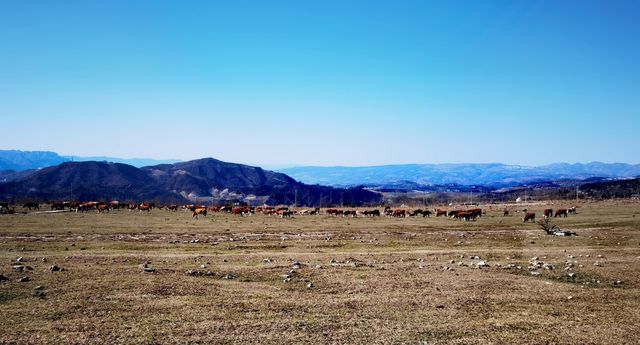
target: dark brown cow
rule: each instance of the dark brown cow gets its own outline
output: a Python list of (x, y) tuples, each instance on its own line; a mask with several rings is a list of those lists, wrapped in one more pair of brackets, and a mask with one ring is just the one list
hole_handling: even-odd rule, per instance
[(30, 210), (34, 209), (39, 210), (39, 203), (35, 202), (28, 202), (23, 205), (23, 208), (26, 208)]
[(509, 210), (505, 209), (503, 212), (503, 216), (509, 216)]
[(559, 209), (557, 210), (556, 211), (554, 217), (562, 217), (562, 216), (566, 217), (568, 216), (568, 212), (567, 209)]
[(110, 211), (110, 205), (108, 204), (101, 204), (97, 206), (97, 209), (99, 213), (103, 213), (105, 212), (109, 213)]
[(174, 211), (174, 212), (178, 210), (178, 205), (172, 204), (168, 205), (166, 207), (167, 210)]
[(527, 212), (525, 215), (524, 219), (523, 217), (523, 222), (528, 222), (526, 221), (535, 222), (535, 213)]
[(545, 209), (543, 213), (545, 219), (549, 218), (553, 216), (553, 209)]
[(447, 211), (445, 210), (439, 209), (434, 210), (436, 211), (436, 217), (443, 216), (447, 216)]
[(402, 209), (397, 209), (393, 211), (392, 216), (395, 217), (406, 217), (410, 215), (410, 212)]

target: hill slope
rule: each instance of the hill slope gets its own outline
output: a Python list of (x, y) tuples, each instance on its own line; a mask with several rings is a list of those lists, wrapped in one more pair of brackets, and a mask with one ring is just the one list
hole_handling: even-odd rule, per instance
[(38, 170), (26, 176), (4, 183), (0, 183), (0, 200), (21, 200), (30, 199), (41, 200), (64, 199), (91, 200), (105, 200), (116, 199), (126, 201), (156, 200), (160, 202), (211, 202), (222, 203), (243, 201), (252, 204), (293, 204), (314, 206), (319, 205), (326, 206), (339, 203), (350, 205), (375, 204), (381, 200), (380, 195), (360, 188), (343, 189), (313, 185), (307, 185), (296, 181), (284, 174), (245, 165), (225, 162), (209, 158), (180, 163), (168, 164), (138, 168), (125, 164), (100, 162), (66, 162), (56, 166)]

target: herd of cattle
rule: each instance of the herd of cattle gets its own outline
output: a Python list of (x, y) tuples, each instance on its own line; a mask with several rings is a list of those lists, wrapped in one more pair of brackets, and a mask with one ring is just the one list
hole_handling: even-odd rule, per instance
[[(118, 201), (104, 202), (94, 202), (55, 201), (48, 203), (51, 211), (62, 211), (66, 210), (77, 212), (97, 211), (99, 213), (104, 213), (119, 209), (126, 209), (130, 211), (149, 212), (153, 209), (163, 209), (169, 211), (187, 210), (191, 212), (193, 218), (198, 218), (213, 212), (220, 212), (243, 216), (258, 214), (286, 218), (296, 215), (321, 215), (321, 208), (307, 209), (291, 209), (287, 207), (259, 206), (260, 207), (238, 206), (175, 205), (177, 204), (162, 205), (151, 202), (135, 203), (123, 203)], [(386, 206), (381, 212), (379, 209), (363, 210), (327, 208), (324, 213), (331, 216), (352, 217), (374, 217), (385, 216), (398, 218), (413, 217), (429, 217), (433, 215), (437, 217), (444, 217), (472, 222), (487, 212), (481, 208), (448, 210), (438, 208), (433, 210), (423, 209), (396, 209)], [(576, 214), (576, 206), (566, 209), (544, 209), (543, 214), (545, 219), (552, 217), (566, 217), (570, 214)], [(535, 222), (536, 213), (524, 209), (520, 211), (524, 213), (523, 222)], [(26, 210), (40, 210), (40, 204), (36, 202), (27, 202), (22, 205)], [(0, 210), (10, 210), (8, 203), (0, 203)], [(510, 211), (505, 209), (502, 216), (510, 216)]]

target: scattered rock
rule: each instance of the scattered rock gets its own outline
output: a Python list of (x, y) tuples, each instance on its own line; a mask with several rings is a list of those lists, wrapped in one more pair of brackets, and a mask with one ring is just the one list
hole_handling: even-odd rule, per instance
[(489, 264), (484, 261), (481, 261), (476, 264), (476, 267), (480, 269), (484, 267), (489, 267)]
[(321, 269), (324, 268), (320, 265), (316, 265), (315, 268), (317, 269)]
[(307, 288), (309, 289), (314, 287), (313, 283), (312, 282), (308, 282), (306, 285)]
[(547, 263), (544, 263), (542, 267), (547, 270), (553, 270), (554, 268), (555, 267), (551, 264)]
[(45, 298), (46, 296), (46, 291), (40, 290), (36, 290), (35, 292), (34, 290), (33, 296), (36, 297), (41, 298)]
[(9, 278), (2, 274), (0, 274), (0, 281), (6, 281), (10, 280)]
[(619, 280), (616, 281), (612, 284), (615, 286), (619, 286), (623, 284), (623, 282)]
[(47, 262), (47, 258), (45, 257), (43, 257), (42, 260), (42, 262)]
[(24, 265), (13, 265), (12, 268), (12, 270), (21, 272), (33, 270), (34, 269), (30, 266)]
[(64, 269), (56, 265), (53, 265), (49, 267), (49, 270), (53, 272), (59, 271), (63, 271)]
[(266, 258), (262, 260), (264, 261), (262, 262), (266, 263), (270, 263), (273, 261), (269, 258)]
[(232, 274), (226, 274), (223, 278), (223, 279), (230, 280), (234, 279), (237, 277)]
[(567, 300), (572, 300), (573, 298), (573, 296), (569, 296), (568, 295)]
[(24, 260), (24, 258), (22, 257), (18, 257), (16, 260), (16, 262), (23, 262)]
[(576, 273), (570, 272), (572, 273), (568, 273), (568, 277), (573, 278), (577, 277), (576, 276)]
[(143, 272), (146, 273), (151, 273), (155, 272), (155, 269), (150, 267), (145, 267), (144, 269), (143, 267)]
[(30, 281), (30, 278), (26, 276), (21, 278), (17, 281), (22, 282), (26, 282)]
[(442, 304), (437, 304), (435, 307), (438, 309), (442, 309), (446, 307)]
[(541, 273), (537, 271), (533, 271), (529, 273), (533, 276), (540, 276), (541, 274)]

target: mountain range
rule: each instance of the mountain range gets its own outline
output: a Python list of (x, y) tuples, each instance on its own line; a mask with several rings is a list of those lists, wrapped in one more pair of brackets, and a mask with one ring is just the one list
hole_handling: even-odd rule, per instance
[(0, 171), (4, 171), (8, 170), (15, 171), (20, 171), (43, 168), (56, 165), (69, 161), (103, 161), (117, 163), (122, 163), (138, 167), (168, 163), (175, 163), (180, 161), (174, 159), (160, 160), (145, 158), (122, 158), (99, 156), (88, 157), (76, 156), (62, 156), (57, 153), (49, 151), (31, 151), (9, 150), (0, 150)]
[(610, 163), (592, 162), (584, 164), (559, 163), (535, 167), (531, 166), (509, 165), (496, 163), (484, 164), (411, 164), (358, 167), (315, 167), (309, 166), (286, 168), (277, 170), (305, 183), (339, 186), (345, 186), (364, 185), (368, 187), (387, 187), (400, 184), (423, 186), (452, 184), (461, 185), (475, 185), (490, 186), (496, 188), (553, 180), (585, 180), (598, 177), (611, 179), (624, 178), (632, 178), (640, 176), (640, 164)]
[(327, 206), (336, 204), (355, 205), (378, 204), (382, 195), (361, 188), (338, 188), (300, 183), (284, 174), (241, 164), (224, 162), (211, 158), (205, 158), (196, 160), (171, 164), (163, 164), (138, 168), (127, 164), (89, 161), (85, 162), (64, 162), (55, 166), (13, 174), (14, 178), (0, 184), (0, 199), (5, 201), (28, 200), (91, 200), (154, 201), (165, 203), (208, 203), (213, 202), (219, 204), (242, 202), (253, 205), (272, 204), (294, 204), (302, 206)]

